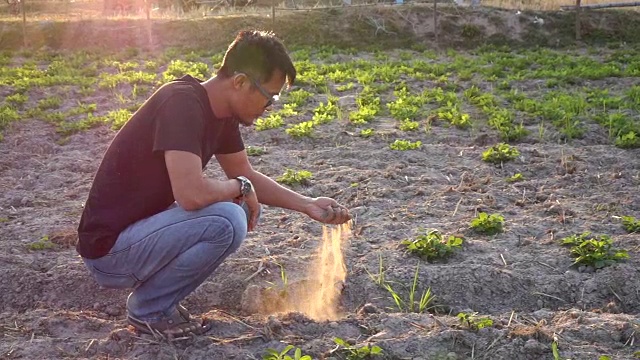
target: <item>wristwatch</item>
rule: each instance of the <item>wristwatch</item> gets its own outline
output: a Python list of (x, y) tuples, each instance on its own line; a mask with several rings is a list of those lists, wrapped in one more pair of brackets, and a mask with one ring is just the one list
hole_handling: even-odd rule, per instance
[(243, 176), (239, 176), (235, 178), (236, 180), (240, 181), (240, 189), (241, 195), (239, 196), (243, 197), (247, 195), (251, 192), (253, 187), (251, 181), (247, 178)]

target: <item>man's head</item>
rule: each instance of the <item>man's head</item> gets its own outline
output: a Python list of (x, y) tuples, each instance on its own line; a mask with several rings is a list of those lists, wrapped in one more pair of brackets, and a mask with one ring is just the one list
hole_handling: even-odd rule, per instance
[(285, 85), (292, 86), (295, 80), (296, 71), (284, 45), (273, 33), (257, 31), (241, 31), (230, 45), (225, 54), (221, 68), (217, 71), (217, 76), (231, 81), (233, 91), (229, 99), (231, 108), (235, 116), (245, 125), (249, 125), (263, 114), (264, 110), (269, 107)]

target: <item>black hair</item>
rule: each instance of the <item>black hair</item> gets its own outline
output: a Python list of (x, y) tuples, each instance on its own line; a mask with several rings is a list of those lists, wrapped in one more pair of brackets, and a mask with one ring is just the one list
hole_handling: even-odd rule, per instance
[(293, 85), (296, 75), (296, 71), (284, 45), (272, 32), (260, 31), (251, 30), (253, 31), (241, 31), (229, 46), (223, 59), (221, 68), (217, 71), (217, 75), (224, 77), (231, 77), (237, 72), (245, 73), (255, 78), (264, 83), (270, 81), (273, 74), (276, 69), (280, 70), (286, 77), (286, 81), (289, 86)]

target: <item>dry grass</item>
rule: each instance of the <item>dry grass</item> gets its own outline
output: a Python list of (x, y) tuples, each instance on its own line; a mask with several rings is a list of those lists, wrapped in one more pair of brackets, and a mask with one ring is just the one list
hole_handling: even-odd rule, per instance
[[(97, 19), (138, 19), (147, 17), (143, 9), (138, 12), (126, 14), (112, 14), (106, 15), (103, 11), (103, 0), (79, 0), (72, 2), (68, 0), (61, 1), (45, 0), (32, 0), (27, 2), (27, 21), (55, 21)], [(269, 7), (272, 3), (278, 7), (291, 7), (294, 1), (298, 8), (312, 8), (321, 6), (341, 4), (341, 0), (262, 0), (263, 6), (238, 7), (234, 9), (224, 5), (224, 0), (207, 4), (196, 10), (185, 13), (174, 9), (155, 9), (150, 13), (153, 19), (194, 19), (212, 16), (221, 16), (255, 14), (270, 15), (271, 11)], [(482, 0), (482, 5), (510, 9), (547, 10), (559, 10), (561, 5), (574, 5), (576, 0)], [(11, 14), (4, 0), (0, 4), (0, 21), (22, 20), (21, 14)], [(635, 0), (582, 0), (582, 4), (591, 4), (617, 2), (631, 2)], [(376, 2), (373, 0), (352, 0), (352, 4)], [(433, 0), (411, 0), (419, 2), (429, 2)], [(445, 3), (453, 0), (437, 0)], [(638, 10), (638, 8), (624, 8), (631, 10)], [(391, 1), (378, 0), (389, 4)]]
[[(575, 0), (482, 0), (482, 5), (493, 6), (503, 8), (521, 9), (540, 10), (558, 10), (561, 6), (570, 5), (575, 5)], [(619, 2), (632, 2), (636, 0), (582, 0), (582, 5), (591, 4), (595, 4)]]

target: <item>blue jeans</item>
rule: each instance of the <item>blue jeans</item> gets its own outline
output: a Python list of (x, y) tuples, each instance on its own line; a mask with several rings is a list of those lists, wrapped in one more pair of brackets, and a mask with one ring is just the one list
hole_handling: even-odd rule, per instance
[(239, 206), (231, 202), (219, 202), (196, 211), (186, 211), (175, 204), (167, 210), (132, 224), (120, 234), (114, 246), (107, 255), (97, 259), (83, 259), (94, 278), (101, 286), (108, 288), (133, 288), (127, 300), (127, 309), (129, 314), (143, 321), (153, 322), (173, 314), (179, 301), (187, 296), (206, 280), (225, 259), (239, 248), (247, 234), (247, 223), (248, 213), (246, 205)]

